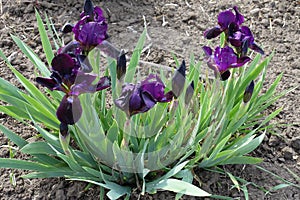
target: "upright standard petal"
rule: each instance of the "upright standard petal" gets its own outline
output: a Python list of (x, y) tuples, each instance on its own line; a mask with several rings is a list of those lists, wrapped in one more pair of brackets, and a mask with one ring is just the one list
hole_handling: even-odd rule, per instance
[(237, 57), (232, 48), (228, 46), (227, 46), (223, 48), (218, 47), (216, 48), (214, 54), (214, 58), (215, 62), (218, 67), (218, 68), (221, 73), (229, 69), (232, 64), (237, 63)]
[(70, 75), (71, 74), (73, 69), (75, 66), (75, 62), (71, 56), (65, 53), (61, 53), (63, 54), (59, 54), (53, 58), (51, 65), (53, 70), (57, 72), (63, 77), (66, 75)]
[(239, 25), (241, 25), (244, 21), (244, 16), (239, 13), (237, 6), (234, 6), (233, 8), (235, 12), (235, 22)]
[(79, 98), (74, 96), (69, 96), (65, 95), (62, 100), (59, 107), (58, 108), (56, 113), (59, 120), (61, 122), (65, 124), (73, 125), (74, 124), (80, 119), (82, 113), (82, 109)]
[(228, 29), (229, 25), (233, 22), (235, 22), (235, 15), (229, 10), (228, 10), (221, 12), (218, 16), (218, 24), (220, 25), (221, 29), (221, 30), (225, 30)]

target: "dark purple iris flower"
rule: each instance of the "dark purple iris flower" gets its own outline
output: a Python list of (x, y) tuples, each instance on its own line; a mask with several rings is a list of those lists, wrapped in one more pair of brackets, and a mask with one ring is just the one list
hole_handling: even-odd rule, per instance
[(233, 9), (235, 11), (235, 15), (231, 10), (227, 10), (222, 12), (218, 15), (218, 26), (215, 27), (211, 29), (206, 30), (204, 33), (204, 35), (206, 39), (210, 39), (214, 38), (218, 36), (223, 32), (225, 32), (228, 36), (228, 30), (232, 27), (240, 26), (244, 21), (244, 17), (238, 11), (238, 10), (237, 6), (234, 6)]
[(102, 11), (98, 6), (94, 7), (91, 1), (87, 0), (84, 7), (84, 11), (80, 16), (81, 18), (73, 28), (73, 33), (75, 34), (75, 38), (81, 45), (82, 50), (87, 53), (93, 49), (95, 47), (100, 44), (106, 39), (107, 39), (107, 23), (105, 22), (105, 18)]
[(239, 49), (241, 55), (246, 55), (248, 48), (249, 48), (261, 54), (264, 54), (264, 52), (254, 41), (254, 37), (250, 29), (246, 26), (244, 26), (237, 28), (233, 28), (228, 38), (229, 41), (232, 46), (237, 47), (237, 49)]
[(65, 94), (56, 113), (59, 120), (62, 124), (67, 124), (71, 125), (77, 122), (81, 116), (82, 110), (78, 96), (83, 93), (90, 93), (108, 88), (110, 85), (110, 79), (107, 77), (103, 77), (99, 80), (97, 84), (93, 85), (93, 81), (96, 79), (96, 75), (84, 72), (84, 68), (88, 65), (85, 60), (79, 60), (84, 58), (80, 56), (75, 57), (75, 58), (70, 55), (65, 53), (61, 53), (54, 57), (51, 64), (52, 66), (52, 73), (50, 78), (39, 77), (35, 78), (38, 83), (50, 89), (51, 91), (56, 90), (64, 92)]
[(114, 101), (117, 107), (126, 112), (129, 117), (136, 114), (145, 112), (149, 110), (158, 102), (170, 102), (174, 96), (172, 91), (165, 93), (165, 86), (162, 81), (158, 76), (151, 74), (142, 82), (135, 85), (130, 83), (126, 83), (123, 85), (121, 94), (119, 98)]
[(243, 65), (249, 61), (250, 61), (250, 58), (246, 56), (240, 57), (238, 57), (232, 48), (228, 46), (223, 47), (225, 48), (216, 47), (214, 54), (211, 48), (207, 46), (204, 46), (203, 49), (206, 55), (206, 60), (208, 67), (209, 67), (214, 70), (216, 75), (220, 74), (222, 80), (226, 80), (229, 78), (230, 74), (229, 69), (231, 68), (235, 68), (243, 66)]

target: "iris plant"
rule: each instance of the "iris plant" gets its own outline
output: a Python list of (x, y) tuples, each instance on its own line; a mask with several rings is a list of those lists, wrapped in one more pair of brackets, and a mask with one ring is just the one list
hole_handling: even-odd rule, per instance
[(65, 53), (61, 53), (54, 57), (51, 64), (52, 66), (52, 73), (50, 77), (51, 78), (37, 77), (36, 81), (40, 84), (50, 89), (51, 91), (56, 90), (64, 92), (65, 94), (58, 108), (56, 113), (58, 118), (61, 123), (61, 132), (66, 133), (65, 129), (66, 125), (71, 125), (77, 122), (81, 116), (82, 110), (80, 102), (78, 96), (83, 93), (90, 93), (108, 88), (110, 85), (110, 79), (107, 77), (101, 77), (97, 84), (93, 84), (93, 83), (97, 76), (93, 74), (84, 72), (84, 69), (89, 65), (88, 61), (81, 61), (82, 56), (74, 57)]

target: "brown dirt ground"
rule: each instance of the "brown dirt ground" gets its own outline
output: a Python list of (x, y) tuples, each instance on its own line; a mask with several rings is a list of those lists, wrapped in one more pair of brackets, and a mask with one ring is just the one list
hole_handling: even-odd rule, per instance
[[(94, 1), (94, 4), (102, 7), (108, 19), (111, 42), (121, 49), (132, 50), (144, 26), (144, 15), (152, 45), (143, 56), (143, 60), (166, 65), (175, 66), (171, 55), (172, 51), (180, 58), (188, 59), (190, 54), (200, 55), (201, 48), (206, 42), (203, 37), (203, 31), (215, 25), (218, 12), (237, 5), (246, 18), (246, 24), (250, 26), (256, 38), (256, 42), (262, 46), (268, 55), (273, 51), (277, 52), (270, 63), (266, 87), (282, 72), (285, 72), (279, 87), (279, 91), (299, 85), (300, 79), (299, 53), (300, 49), (300, 2), (296, 0), (242, 0), (222, 1), (186, 0), (168, 1), (138, 0), (106, 1)], [(55, 0), (49, 1), (37, 0), (38, 4), (33, 0), (22, 1), (18, 0), (2, 0), (0, 7), (0, 47), (11, 60), (13, 65), (29, 78), (34, 79), (33, 67), (23, 56), (12, 41), (9, 35), (11, 33), (18, 35), (38, 53), (43, 57), (34, 12), (34, 6), (42, 13), (46, 12), (52, 19), (57, 30), (66, 22), (76, 22), (82, 9), (82, 2), (70, 0), (62, 1)], [(268, 113), (282, 106), (283, 110), (272, 122), (290, 124), (288, 127), (278, 127), (275, 134), (268, 134), (263, 143), (252, 155), (264, 158), (264, 162), (260, 166), (279, 175), (283, 178), (299, 184), (288, 171), (288, 168), (300, 176), (300, 130), (299, 87), (281, 99), (274, 105), (269, 108)], [(86, 184), (82, 183), (65, 181), (61, 179), (23, 180), (20, 176), (26, 172), (16, 170), (0, 169), (0, 199), (94, 199), (99, 198), (99, 188), (93, 186), (85, 190)], [(195, 171), (202, 181), (201, 187), (207, 191), (215, 194), (229, 196), (236, 199), (243, 198), (243, 193), (232, 187), (233, 183), (224, 175), (196, 169)], [(270, 175), (252, 166), (235, 165), (222, 167), (226, 170), (248, 181), (268, 189), (282, 182)], [(292, 187), (279, 190), (267, 195), (256, 187), (249, 185), (248, 190), (250, 199), (300, 199), (300, 190)], [(26, 139), (32, 138), (36, 133), (33, 129), (26, 127), (5, 115), (0, 114), (0, 122), (21, 135)], [(0, 59), (0, 76), (18, 85), (17, 81)], [(145, 195), (140, 199), (174, 199), (175, 194), (168, 192), (161, 192), (153, 196)], [(8, 140), (0, 132), (0, 157), (9, 157), (9, 150), (2, 145), (8, 145)], [(11, 185), (9, 181), (9, 175), (12, 171), (16, 177), (16, 186)], [(18, 158), (26, 159), (26, 155), (16, 154)], [(139, 194), (134, 194), (131, 199), (137, 199)], [(188, 196), (183, 199), (197, 199)], [(66, 36), (65, 41), (71, 40)]]

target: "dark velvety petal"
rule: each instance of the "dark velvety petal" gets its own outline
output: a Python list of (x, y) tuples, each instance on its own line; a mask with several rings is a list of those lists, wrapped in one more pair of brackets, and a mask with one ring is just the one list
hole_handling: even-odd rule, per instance
[(61, 32), (65, 34), (72, 32), (72, 30), (74, 26), (73, 24), (67, 23), (62, 27)]
[(93, 16), (94, 10), (94, 6), (91, 0), (85, 0), (84, 7), (84, 12), (86, 17), (87, 15), (91, 17)]
[(129, 115), (129, 102), (135, 88), (135, 85), (133, 84), (125, 83), (122, 88), (122, 90), (121, 94), (119, 98), (114, 100), (115, 105), (119, 108), (124, 111)]
[(203, 46), (202, 48), (206, 56), (209, 57), (212, 55), (212, 49), (211, 48), (207, 46)]
[(185, 103), (186, 105), (189, 104), (189, 103), (191, 100), (193, 96), (194, 92), (194, 81), (191, 82), (191, 83), (187, 88), (185, 96)]
[(117, 79), (120, 80), (124, 75), (125, 77), (126, 71), (126, 52), (125, 54), (124, 50), (121, 50), (120, 54), (117, 59)]
[(142, 100), (140, 87), (139, 83), (134, 89), (130, 98), (129, 103), (129, 109), (130, 115), (131, 117), (132, 113), (134, 113), (140, 110), (141, 110), (141, 109), (144, 105), (143, 98)]
[(243, 15), (241, 15), (238, 11), (238, 10), (237, 6), (234, 6), (233, 8), (235, 12), (235, 22), (239, 25), (240, 25), (244, 22), (244, 18)]
[(254, 90), (254, 82), (253, 79), (247, 87), (244, 93), (243, 99), (244, 103), (246, 103), (250, 101), (252, 94)]
[(143, 101), (144, 105), (143, 106), (139, 111), (141, 114), (141, 112), (145, 112), (151, 109), (156, 103), (153, 99), (151, 95), (150, 95), (146, 92), (142, 92), (141, 94)]
[(104, 76), (105, 77), (101, 77), (96, 86), (96, 91), (104, 90), (105, 89), (111, 86), (111, 81), (110, 77)]
[(234, 37), (234, 34), (238, 33), (236, 32), (241, 32), (239, 31), (239, 27), (237, 23), (233, 22), (229, 24), (228, 33), (229, 36)]
[(238, 39), (233, 38), (229, 38), (229, 41), (232, 46), (237, 47), (241, 47), (242, 45), (242, 41)]
[(75, 66), (75, 63), (71, 56), (67, 54), (63, 53), (64, 54), (59, 54), (53, 58), (51, 65), (52, 65), (52, 69), (57, 72), (63, 77), (65, 75), (70, 75), (72, 71)]
[(59, 107), (58, 108), (56, 113), (58, 118), (60, 122), (71, 125), (76, 123), (80, 118), (82, 113), (82, 108), (80, 102), (78, 98), (73, 96), (69, 96), (65, 95), (62, 100)]
[(76, 40), (80, 42), (78, 37), (79, 37), (80, 32), (82, 27), (86, 22), (87, 24), (87, 21), (88, 17), (86, 16), (84, 16), (81, 18), (82, 19), (77, 22), (72, 30), (75, 36), (75, 40)]
[(221, 28), (219, 27), (214, 27), (214, 28), (206, 30), (204, 33), (204, 37), (207, 39), (210, 39), (215, 38), (221, 34), (222, 32)]
[(248, 55), (247, 54), (248, 50), (250, 43), (251, 42), (247, 39), (246, 38), (243, 42), (242, 40), (241, 52), (242, 56)]
[(256, 43), (252, 43), (249, 47), (251, 49), (263, 55), (264, 55), (264, 53), (263, 49), (259, 47)]
[(237, 57), (232, 48), (228, 46), (227, 46), (223, 48), (217, 47), (215, 50), (214, 57), (216, 65), (217, 65), (220, 72), (226, 71), (232, 64), (237, 63)]
[(186, 68), (185, 61), (183, 60), (181, 65), (180, 66), (176, 71), (174, 77), (172, 79), (172, 90), (176, 99), (181, 94), (185, 84), (185, 76)]
[(96, 22), (100, 22), (105, 21), (105, 17), (103, 16), (103, 12), (101, 8), (97, 6), (94, 8), (94, 21)]
[(235, 22), (235, 15), (229, 10), (225, 10), (227, 11), (221, 12), (218, 16), (218, 24), (220, 25), (221, 29), (222, 30), (226, 30), (232, 22)]
[(45, 87), (46, 87), (52, 91), (55, 90), (61, 90), (60, 87), (60, 86), (55, 80), (51, 78), (37, 77), (36, 80), (36, 82), (40, 84)]
[(80, 65), (80, 70), (83, 72), (87, 73), (92, 72), (93, 69), (89, 61), (89, 60), (86, 55), (85, 55), (79, 54), (81, 55), (77, 55), (77, 60), (79, 61)]
[(224, 71), (224, 72), (220, 74), (221, 78), (222, 82), (223, 81), (227, 80), (230, 76), (230, 74), (231, 74), (229, 70), (228, 70)]
[(106, 23), (102, 23), (90, 22), (83, 25), (78, 36), (78, 41), (83, 45), (85, 49), (89, 50), (98, 45), (102, 43), (102, 41), (106, 39), (107, 24)]

